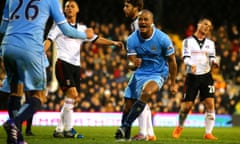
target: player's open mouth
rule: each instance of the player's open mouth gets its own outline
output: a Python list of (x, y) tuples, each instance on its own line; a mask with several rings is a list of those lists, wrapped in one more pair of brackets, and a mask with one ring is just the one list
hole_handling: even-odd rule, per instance
[(144, 25), (139, 25), (139, 28), (146, 28), (148, 26)]

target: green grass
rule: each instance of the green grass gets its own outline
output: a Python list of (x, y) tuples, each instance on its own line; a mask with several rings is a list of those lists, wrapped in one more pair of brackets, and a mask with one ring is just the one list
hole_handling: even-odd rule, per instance
[[(147, 143), (156, 144), (240, 144), (240, 127), (226, 128), (215, 128), (214, 133), (220, 140), (214, 141), (204, 140), (203, 137), (204, 132), (204, 128), (184, 128), (181, 138), (177, 139), (172, 139), (171, 134), (174, 128), (164, 127), (155, 127), (155, 133), (158, 139), (154, 142), (139, 141), (125, 142), (120, 143), (143, 144)], [(75, 127), (76, 130), (80, 132), (84, 135), (84, 139), (77, 139), (55, 138), (52, 137), (52, 133), (55, 127), (39, 126), (34, 126), (33, 131), (36, 136), (29, 137), (25, 136), (25, 140), (30, 144), (113, 144), (117, 143), (113, 137), (117, 127)], [(6, 136), (5, 132), (1, 126), (0, 131), (0, 144), (5, 144)], [(134, 127), (132, 133), (132, 134), (136, 134), (139, 128)], [(25, 130), (23, 127), (23, 131)]]

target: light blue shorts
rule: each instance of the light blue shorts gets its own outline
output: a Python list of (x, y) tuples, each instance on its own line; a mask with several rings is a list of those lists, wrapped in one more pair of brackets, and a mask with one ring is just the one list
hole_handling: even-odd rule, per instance
[(143, 86), (149, 82), (151, 81), (155, 81), (158, 85), (159, 89), (163, 86), (164, 80), (164, 78), (158, 74), (143, 75), (139, 75), (133, 74), (131, 77), (130, 81), (129, 81), (128, 85), (125, 90), (124, 95), (125, 98), (135, 99), (139, 99), (142, 92)]
[[(7, 75), (7, 79), (8, 83), (12, 82), (17, 83), (20, 81), (22, 81), (24, 85), (24, 89), (25, 91), (36, 90), (42, 90), (46, 89), (46, 58), (44, 52), (38, 52), (30, 51), (32, 50), (27, 51), (22, 48), (11, 45), (2, 45), (3, 51), (3, 56), (5, 68)], [(30, 46), (29, 49), (31, 48)]]

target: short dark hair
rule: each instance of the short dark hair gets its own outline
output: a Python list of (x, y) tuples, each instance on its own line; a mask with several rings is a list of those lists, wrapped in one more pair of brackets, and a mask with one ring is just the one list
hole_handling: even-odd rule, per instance
[(198, 21), (198, 23), (202, 22), (203, 20), (207, 20), (212, 22), (212, 19), (208, 17), (200, 17)]
[(123, 1), (131, 4), (135, 7), (138, 7), (138, 10), (141, 11), (143, 9), (144, 5), (144, 4), (143, 0), (125, 0)]

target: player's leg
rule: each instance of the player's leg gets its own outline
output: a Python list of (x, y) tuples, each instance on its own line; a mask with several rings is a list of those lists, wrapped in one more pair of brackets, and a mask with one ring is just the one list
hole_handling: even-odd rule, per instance
[(184, 123), (187, 117), (190, 110), (192, 109), (193, 103), (197, 95), (199, 87), (199, 83), (197, 79), (194, 75), (187, 75), (185, 84), (185, 88), (184, 97), (182, 98), (182, 102), (180, 107), (179, 114), (178, 125), (174, 130), (172, 134), (172, 137), (175, 138), (179, 138), (181, 135), (184, 125)]
[[(126, 120), (131, 108), (132, 108), (132, 106), (135, 102), (137, 100), (137, 96), (133, 93), (133, 90), (135, 90), (135, 87), (131, 87), (131, 85), (128, 85), (128, 88), (127, 86), (124, 92), (124, 104), (122, 117), (121, 121), (121, 125), (123, 125), (125, 121)], [(133, 73), (130, 78), (129, 83), (130, 83), (135, 80)]]
[(26, 128), (25, 132), (26, 136), (34, 136), (34, 134), (32, 132), (32, 126), (33, 116), (31, 116), (28, 120), (27, 118), (26, 124)]
[[(3, 82), (0, 89), (1, 90), (0, 93), (1, 101), (3, 105), (2, 106), (3, 109), (8, 109), (9, 117), (10, 118), (14, 118), (21, 105), (20, 100), (21, 102), (20, 96), (18, 101), (15, 100), (17, 99), (12, 98), (11, 100), (10, 95), (10, 87), (8, 83), (6, 77), (3, 81)], [(11, 133), (7, 135), (7, 143), (11, 143), (16, 141), (18, 139), (12, 139), (12, 137), (11, 136), (15, 134), (13, 133)], [(6, 124), (8, 123), (4, 123), (3, 127), (4, 127), (7, 132), (10, 132), (11, 131), (11, 127)], [(13, 127), (16, 131), (15, 132), (18, 130), (15, 126), (15, 128)], [(13, 105), (14, 103), (14, 107)], [(21, 127), (20, 128), (21, 130)]]
[(76, 87), (70, 87), (72, 88), (68, 88), (65, 100), (63, 107), (63, 121), (65, 128), (64, 133), (64, 137), (75, 138), (83, 138), (83, 135), (82, 135), (78, 133), (77, 132), (73, 127), (73, 112), (75, 111), (73, 111), (75, 99), (78, 95), (78, 91), (77, 91)]
[(129, 98), (125, 97), (124, 100), (124, 105), (122, 117), (121, 122), (121, 124), (123, 124), (127, 117), (133, 104), (136, 100), (136, 99)]
[[(68, 88), (64, 102), (64, 104), (62, 109), (63, 115), (63, 119), (64, 117), (63, 122), (65, 127), (65, 131), (69, 132), (70, 131), (73, 129), (73, 111), (75, 99), (78, 95), (78, 93), (75, 87), (70, 87), (72, 88)], [(72, 136), (71, 132), (69, 135), (70, 136)]]
[[(61, 90), (63, 91), (65, 96), (64, 103), (63, 107), (61, 108), (60, 115), (60, 119), (57, 125), (53, 134), (54, 137), (64, 137), (64, 124), (65, 126), (64, 119), (64, 113), (66, 113), (66, 112), (65, 108), (66, 110), (67, 105), (65, 104), (67, 99), (66, 96), (66, 88), (67, 88), (69, 87), (64, 88), (66, 84), (65, 83), (67, 82), (65, 82), (69, 74), (67, 76), (66, 71), (63, 70), (65, 69), (69, 69), (69, 67), (67, 67), (66, 63), (60, 60), (57, 60), (55, 69), (56, 77), (60, 86)], [(72, 104), (68, 105), (69, 106)]]
[(157, 92), (159, 88), (158, 84), (154, 81), (148, 81), (144, 86), (142, 89), (141, 95), (139, 100), (136, 101), (133, 106), (125, 123), (124, 124), (124, 125), (128, 126), (132, 126), (131, 125), (136, 118), (141, 114), (145, 107), (149, 98), (151, 97), (151, 95)]
[[(26, 121), (26, 128), (25, 132), (26, 136), (34, 136), (34, 134), (32, 132), (32, 127), (33, 115), (28, 119)], [(27, 92), (25, 93), (26, 101), (27, 101), (29, 97), (29, 94)]]
[(138, 93), (137, 95), (141, 95), (140, 96), (139, 100), (136, 101), (131, 109), (131, 110), (127, 118), (127, 119), (123, 125), (118, 129), (117, 133), (122, 136), (124, 137), (125, 135), (129, 130), (133, 122), (142, 112), (145, 107), (148, 100), (151, 96), (152, 94), (157, 92), (162, 85), (163, 81), (164, 80), (158, 77), (158, 79), (154, 79), (155, 77), (153, 76), (153, 81), (150, 77), (149, 79), (151, 80), (145, 79), (142, 77), (137, 80), (136, 86)]
[(147, 104), (144, 109), (140, 115), (139, 115), (138, 119), (139, 127), (139, 131), (137, 135), (136, 133), (135, 137), (134, 135), (132, 139), (135, 140), (146, 140), (147, 136), (147, 121), (148, 113), (149, 111), (147, 110), (148, 106)]
[[(124, 104), (122, 117), (121, 122), (121, 127), (124, 124), (128, 116), (133, 104), (134, 104), (138, 97), (135, 93), (134, 93), (136, 89), (134, 84), (133, 86), (132, 84), (134, 80), (135, 82), (135, 78), (134, 75), (131, 75), (131, 78), (130, 78), (128, 86), (125, 88), (124, 95)], [(131, 128), (129, 128), (129, 130), (127, 134), (125, 135), (127, 136), (122, 137), (122, 136), (118, 134), (118, 129), (117, 132), (115, 134), (115, 136), (116, 140), (121, 141), (126, 141), (130, 140), (131, 132)]]
[[(122, 116), (121, 123), (122, 126), (125, 122), (132, 107), (132, 106), (136, 100), (136, 98), (131, 91), (131, 89), (132, 88), (128, 87), (125, 89), (124, 96), (124, 104)], [(126, 135), (128, 136), (124, 137), (119, 136), (117, 132), (115, 134), (115, 138), (119, 141), (126, 141), (130, 140), (131, 132), (131, 127)]]
[[(135, 98), (129, 98), (125, 97), (125, 103), (122, 116), (121, 125), (123, 125), (127, 118), (130, 111), (132, 107), (132, 106), (136, 100)], [(126, 137), (126, 139), (130, 139), (131, 133), (131, 129), (130, 127), (128, 134), (126, 134), (130, 136), (128, 137)]]
[(174, 130), (172, 134), (173, 138), (179, 138), (181, 135), (184, 125), (184, 123), (188, 115), (188, 114), (192, 107), (193, 103), (192, 101), (187, 101), (189, 102), (182, 102), (181, 107), (179, 113), (178, 121), (178, 125)]
[(54, 137), (64, 137), (63, 130), (64, 132), (64, 125), (63, 120), (64, 122), (63, 112), (63, 108), (61, 108), (60, 114), (60, 118), (56, 127), (53, 134)]
[(1, 101), (0, 105), (0, 109), (3, 110), (7, 110), (8, 109), (7, 105), (9, 94), (8, 92), (5, 92), (0, 89), (0, 101)]
[[(26, 102), (26, 103), (22, 105), (15, 118), (9, 120), (4, 123), (4, 127), (9, 137), (12, 139), (13, 143), (16, 143), (16, 141), (19, 143), (23, 142), (23, 137), (21, 131), (19, 131), (20, 126), (21, 128), (21, 123), (31, 117), (35, 112), (41, 108), (41, 104), (46, 101), (45, 91), (46, 87), (46, 73), (45, 68), (42, 62), (44, 57), (41, 53), (33, 53), (29, 51), (25, 51), (23, 52), (21, 48), (18, 48), (10, 46), (5, 49), (4, 62), (5, 68), (7, 72), (7, 78), (10, 83), (11, 91), (10, 95), (17, 95), (18, 91), (17, 87), (19, 81), (22, 81), (24, 86), (25, 90), (29, 91), (30, 97)], [(13, 56), (11, 55), (17, 53), (18, 55)], [(37, 79), (37, 84), (36, 82)]]
[[(4, 123), (4, 127), (8, 133), (11, 138), (10, 138), (11, 140), (19, 142), (23, 142), (24, 141), (20, 128), (21, 130), (21, 125), (23, 121), (29, 119), (36, 111), (40, 109), (42, 101), (43, 102), (45, 102), (41, 100), (41, 98), (43, 94), (45, 98), (44, 92), (40, 91), (35, 91), (31, 94), (34, 95), (22, 106), (14, 119), (11, 119)], [(15, 137), (16, 138), (12, 139), (14, 136), (15, 134)], [(15, 126), (16, 124), (16, 128)], [(16, 136), (17, 134), (17, 138)]]
[(153, 125), (152, 120), (152, 115), (151, 110), (149, 106), (150, 105), (145, 105), (147, 106), (148, 114), (146, 119), (147, 125), (147, 141), (156, 141), (157, 139), (157, 138), (154, 133)]
[(133, 137), (134, 140), (141, 140), (152, 141), (156, 141), (157, 138), (156, 137), (154, 133), (152, 121), (152, 116), (151, 111), (149, 107), (149, 105), (146, 105), (143, 111), (138, 118), (139, 123), (139, 127), (140, 129), (138, 134)]
[[(16, 78), (14, 77), (13, 79), (17, 79), (19, 84), (19, 81), (23, 82), (24, 89), (29, 96), (29, 97), (26, 101), (21, 107), (15, 119), (19, 121), (15, 122), (19, 125), (25, 120), (26, 120), (31, 117), (35, 112), (41, 108), (41, 104), (43, 104), (46, 100), (46, 94), (45, 96), (46, 90), (46, 72), (44, 64), (43, 65), (44, 54), (34, 54), (30, 52), (23, 52), (25, 53), (19, 52), (22, 54), (18, 57), (22, 59), (22, 60), (18, 60), (16, 61), (17, 65), (17, 73)], [(11, 89), (11, 95), (14, 95), (15, 93), (19, 94), (19, 88), (16, 89), (15, 83), (14, 81), (10, 83)], [(23, 89), (22, 87), (21, 91), (23, 94)], [(23, 67), (27, 65), (27, 68)], [(37, 84), (36, 80), (38, 80)]]
[(205, 116), (205, 134), (204, 138), (207, 139), (213, 140), (217, 140), (217, 139), (214, 135), (213, 137), (212, 131), (214, 127), (215, 121), (215, 113), (214, 102), (214, 98), (206, 98), (204, 101), (206, 109)]
[[(14, 112), (10, 112), (9, 106), (10, 100), (9, 96), (10, 94), (10, 86), (8, 82), (7, 83), (7, 78), (5, 75), (5, 79), (4, 77), (3, 81), (1, 81), (0, 93), (1, 103), (2, 106), (0, 106), (4, 109), (7, 109), (9, 114), (9, 117), (13, 118), (14, 114)], [(19, 102), (20, 104), (20, 99)], [(6, 100), (6, 104), (5, 102)]]
[[(12, 119), (16, 117), (17, 113), (19, 110), (21, 106), (21, 97), (23, 94), (23, 89), (22, 84), (18, 84), (16, 89), (15, 87), (14, 89), (16, 90), (15, 94), (17, 95), (10, 95), (10, 87), (8, 83), (6, 77), (3, 81), (3, 84), (1, 88), (1, 96), (8, 98), (7, 102), (7, 106), (6, 104), (8, 110), (9, 118)], [(19, 128), (15, 127), (11, 127), (7, 124), (9, 123), (4, 123), (4, 125), (3, 125), (6, 131), (9, 132), (7, 138), (7, 143), (12, 143), (13, 141), (17, 141), (17, 139), (13, 139), (12, 136), (14, 136), (16, 131), (21, 131), (21, 125)], [(11, 133), (12, 132), (14, 133)]]
[(180, 111), (179, 114), (179, 127), (184, 127), (184, 123), (188, 115), (188, 114), (192, 108), (193, 104), (193, 102), (191, 101), (187, 101), (189, 102), (183, 102), (181, 105)]
[(23, 83), (19, 82), (17, 86), (13, 88), (15, 92), (10, 95), (10, 84), (8, 83), (6, 77), (3, 81), (3, 86), (2, 84), (1, 90), (7, 93), (8, 93), (9, 97), (8, 95), (8, 101), (7, 105), (8, 109), (8, 113), (10, 118), (14, 118), (16, 115), (21, 106), (21, 99), (23, 95), (24, 92), (23, 87)]
[(214, 135), (213, 137), (212, 131), (214, 126), (215, 120), (215, 112), (214, 97), (215, 87), (214, 89), (213, 81), (212, 77), (210, 73), (204, 75), (203, 79), (203, 83), (201, 84), (200, 91), (200, 99), (202, 102), (202, 99), (206, 108), (205, 117), (205, 134), (204, 138), (207, 139), (213, 140), (217, 140), (217, 139)]
[[(84, 137), (82, 135), (77, 133), (73, 128), (73, 111), (75, 100), (78, 96), (80, 89), (80, 68), (79, 66), (75, 66), (61, 60), (58, 60), (56, 64), (56, 76), (61, 88), (65, 94), (65, 98), (63, 107), (62, 107), (60, 115), (61, 115), (60, 120), (60, 122), (56, 128), (53, 135), (55, 137), (62, 137), (62, 132), (64, 136), (65, 137), (80, 138)], [(64, 125), (64, 130), (63, 128)]]

